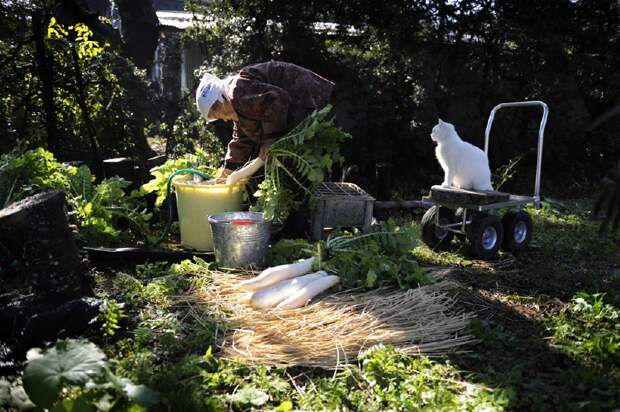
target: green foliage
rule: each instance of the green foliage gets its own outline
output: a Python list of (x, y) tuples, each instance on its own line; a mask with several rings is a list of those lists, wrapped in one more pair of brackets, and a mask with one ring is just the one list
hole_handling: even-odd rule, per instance
[(498, 191), (508, 182), (514, 178), (517, 172), (516, 168), (519, 163), (523, 158), (526, 154), (521, 154), (509, 160), (509, 162), (502, 166), (496, 169), (493, 173), (492, 180), (493, 184), (493, 188)]
[(15, 201), (44, 190), (67, 190), (70, 186), (69, 178), (63, 165), (56, 160), (53, 154), (42, 148), (27, 151), (22, 154), (15, 153), (5, 154), (0, 157), (0, 208), (5, 207)]
[(276, 266), (290, 263), (300, 259), (306, 258), (316, 252), (316, 247), (308, 241), (304, 239), (281, 239), (271, 245), (268, 252), (267, 259), (269, 266)]
[(46, 147), (61, 159), (101, 160), (102, 158), (136, 153), (141, 145), (136, 141), (144, 135), (140, 127), (148, 113), (146, 107), (152, 99), (145, 70), (140, 72), (118, 49), (120, 43), (106, 40), (114, 30), (109, 19), (101, 19), (101, 25), (95, 28), (78, 21), (70, 25), (61, 24), (67, 15), (66, 5), (53, 1), (37, 2), (12, 2), (1, 5), (0, 24), (9, 31), (0, 41), (0, 60), (5, 68), (0, 75), (2, 94), (0, 101), (0, 151), (5, 153), (15, 148), (26, 149), (39, 146)]
[(493, 394), (491, 390), (481, 385), (474, 385), (462, 382), (458, 370), (449, 364), (436, 363), (424, 357), (417, 358), (404, 355), (394, 348), (380, 346), (367, 351), (361, 358), (360, 366), (349, 368), (337, 374), (333, 379), (325, 378), (313, 380), (313, 385), (300, 394), (299, 398), (301, 409), (316, 410), (362, 410), (369, 411), (392, 410), (435, 410), (439, 411), (464, 410), (502, 410), (508, 405), (508, 399), (501, 394)]
[(75, 47), (79, 58), (85, 61), (89, 61), (100, 55), (104, 49), (97, 41), (91, 39), (93, 33), (87, 25), (83, 23), (77, 23), (66, 28), (62, 25), (58, 23), (54, 16), (50, 20), (47, 31), (47, 38), (51, 40), (62, 40), (68, 37), (74, 38), (75, 43)]
[(50, 407), (58, 398), (64, 384), (84, 385), (103, 372), (105, 365), (105, 355), (93, 343), (73, 341), (60, 341), (44, 354), (40, 349), (32, 349), (28, 355), (28, 366), (24, 372), (23, 381), (24, 387), (31, 400), (40, 407)]
[(559, 316), (550, 318), (546, 321), (553, 333), (553, 342), (568, 354), (581, 359), (586, 359), (600, 367), (607, 367), (610, 363), (620, 368), (620, 310), (604, 301), (604, 294), (599, 293), (589, 294), (585, 292), (579, 292), (571, 301), (566, 311)]
[(139, 279), (144, 280), (167, 276), (171, 271), (170, 263), (163, 261), (159, 262), (149, 262), (135, 266), (135, 277)]
[(148, 222), (151, 216), (145, 212), (145, 207), (140, 198), (127, 196), (124, 191), (131, 183), (121, 178), (112, 177), (95, 184), (95, 178), (87, 166), (73, 167), (60, 164), (51, 153), (42, 148), (37, 148), (20, 154), (14, 153), (3, 155), (0, 160), (0, 197), (5, 205), (31, 195), (48, 190), (64, 190), (69, 210), (70, 221), (79, 227), (79, 238), (82, 242), (90, 244), (109, 244), (145, 238), (148, 232)]
[(105, 179), (98, 184), (94, 184), (94, 178), (86, 165), (79, 168), (72, 168), (66, 169), (70, 180), (70, 190), (68, 191), (67, 202), (72, 210), (70, 215), (75, 221), (80, 229), (79, 233), (82, 240), (91, 244), (109, 244), (138, 239), (145, 240), (149, 231), (148, 222), (152, 216), (146, 213), (146, 209), (140, 198), (127, 196), (125, 192), (130, 183), (122, 178), (114, 177)]
[(178, 157), (183, 156), (187, 153), (198, 152), (203, 152), (207, 165), (212, 166), (219, 165), (225, 153), (225, 146), (213, 132), (213, 130), (196, 109), (194, 96), (192, 95), (182, 101), (181, 111), (171, 125), (171, 132), (166, 142), (169, 155)]
[(120, 327), (120, 322), (127, 316), (123, 309), (123, 305), (120, 304), (113, 299), (111, 300), (107, 300), (101, 305), (98, 319), (102, 324), (101, 329), (106, 336), (113, 336)]
[(221, 160), (219, 154), (207, 151), (203, 148), (197, 147), (194, 153), (189, 153), (177, 158), (168, 160), (163, 165), (153, 168), (150, 172), (154, 177), (140, 188), (140, 195), (157, 192), (156, 206), (161, 207), (166, 197), (166, 187), (169, 176), (176, 171), (182, 169), (195, 169), (208, 175), (215, 176), (216, 172), (216, 164)]
[[(28, 364), (23, 375), (23, 385), (28, 396), (39, 408), (51, 408), (58, 411), (67, 410), (71, 411), (94, 410), (93, 404), (96, 398), (99, 406), (104, 402), (111, 404), (109, 409), (117, 402), (123, 398), (130, 401), (134, 401), (143, 406), (148, 407), (158, 403), (158, 394), (143, 385), (135, 385), (126, 379), (120, 378), (111, 373), (107, 365), (105, 354), (95, 344), (85, 341), (68, 340), (57, 341), (55, 345), (44, 352), (39, 348), (31, 349), (28, 353)], [(62, 391), (73, 387), (86, 389), (75, 398), (60, 399)], [(109, 396), (115, 396), (116, 400), (110, 403)]]
[(317, 269), (323, 269), (340, 277), (340, 283), (346, 288), (357, 288), (372, 289), (389, 285), (407, 289), (430, 283), (425, 269), (420, 266), (411, 253), (419, 238), (419, 230), (416, 225), (399, 226), (392, 220), (379, 225), (373, 226), (371, 232), (366, 234), (345, 234), (331, 235), (326, 242), (321, 241), (313, 244), (303, 240), (282, 239), (271, 246), (268, 258), (269, 264), (272, 266), (290, 263), (313, 255), (317, 257)]
[(259, 185), (259, 189), (254, 195), (259, 198), (255, 209), (278, 222), (284, 221), (290, 212), (300, 203), (306, 199), (311, 206), (317, 185), (323, 181), (334, 165), (342, 162), (344, 158), (340, 155), (339, 144), (352, 136), (334, 125), (334, 118), (328, 119), (332, 107), (329, 105), (324, 108), (311, 114), (296, 127), (282, 138), (278, 140), (268, 149), (266, 162), (264, 167), (265, 173), (264, 179)]
[(321, 264), (322, 268), (339, 276), (341, 284), (347, 288), (355, 288), (360, 287), (368, 289), (389, 285), (396, 285), (403, 289), (411, 288), (430, 283), (430, 279), (426, 276), (426, 272), (413, 257), (411, 253), (419, 238), (418, 226), (400, 227), (393, 222), (387, 222), (374, 228), (371, 233), (353, 236), (347, 235), (328, 238), (326, 245), (327, 256)]

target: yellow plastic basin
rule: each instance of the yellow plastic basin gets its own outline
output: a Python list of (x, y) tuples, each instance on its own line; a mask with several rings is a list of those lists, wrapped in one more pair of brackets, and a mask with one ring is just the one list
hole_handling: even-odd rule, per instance
[(176, 192), (177, 206), (180, 226), (181, 242), (182, 246), (201, 251), (213, 251), (213, 245), (211, 228), (208, 219), (210, 215), (233, 211), (241, 211), (243, 185), (239, 184), (231, 185), (222, 184), (212, 185), (191, 184), (192, 176), (185, 176), (174, 177), (173, 182)]

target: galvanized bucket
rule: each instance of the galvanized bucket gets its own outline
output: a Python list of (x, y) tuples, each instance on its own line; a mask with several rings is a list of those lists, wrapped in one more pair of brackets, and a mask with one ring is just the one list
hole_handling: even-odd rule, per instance
[(269, 243), (271, 220), (266, 220), (262, 213), (252, 212), (228, 212), (209, 216), (209, 222), (211, 226), (216, 261), (220, 266), (230, 268), (260, 267), (264, 266), (264, 262)]

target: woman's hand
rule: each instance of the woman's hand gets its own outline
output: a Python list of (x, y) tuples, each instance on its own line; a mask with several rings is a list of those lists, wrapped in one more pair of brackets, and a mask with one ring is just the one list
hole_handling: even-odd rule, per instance
[(215, 183), (218, 184), (225, 184), (227, 180), (227, 179), (233, 172), (233, 170), (225, 168), (224, 168), (218, 177), (215, 178)]
[(263, 166), (265, 162), (259, 157), (255, 159), (242, 168), (235, 171), (228, 176), (226, 182), (228, 184), (234, 184), (243, 179), (247, 179), (250, 177), (258, 170)]

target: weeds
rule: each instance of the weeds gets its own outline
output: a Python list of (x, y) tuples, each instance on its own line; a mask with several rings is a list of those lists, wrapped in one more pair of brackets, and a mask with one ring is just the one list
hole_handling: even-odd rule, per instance
[(550, 317), (547, 322), (553, 334), (553, 342), (563, 351), (578, 359), (584, 359), (601, 368), (607, 368), (612, 365), (620, 368), (620, 310), (604, 301), (604, 294), (599, 293), (591, 294), (580, 292), (572, 300), (564, 312), (556, 317)]

